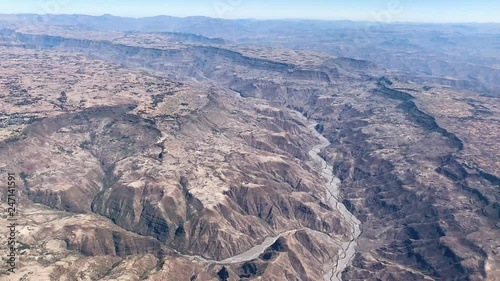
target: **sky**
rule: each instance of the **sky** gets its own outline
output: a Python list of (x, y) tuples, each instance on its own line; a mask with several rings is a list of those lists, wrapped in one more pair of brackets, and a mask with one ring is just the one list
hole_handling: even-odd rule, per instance
[(290, 18), (336, 20), (391, 22), (500, 22), (500, 1), (496, 0), (335, 0), (307, 0), (303, 1), (283, 0), (141, 0), (0, 0), (0, 14), (20, 13), (53, 14), (82, 14), (97, 15), (110, 14), (118, 16), (139, 17), (162, 15), (178, 16), (182, 17), (191, 16), (203, 16), (234, 19), (239, 18), (273, 19), (282, 18)]

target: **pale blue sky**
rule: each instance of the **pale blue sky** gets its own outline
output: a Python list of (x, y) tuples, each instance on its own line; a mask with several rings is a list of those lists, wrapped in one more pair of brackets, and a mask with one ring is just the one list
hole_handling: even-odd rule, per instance
[(500, 22), (500, 1), (486, 0), (388, 0), (308, 0), (304, 1), (284, 0), (151, 0), (85, 0), (0, 0), (1, 8), (0, 13), (75, 14), (85, 14), (96, 15), (109, 14), (121, 16), (139, 17), (160, 15), (185, 16), (205, 16), (221, 18), (258, 18), (262, 19), (283, 18), (330, 19), (335, 20), (342, 19), (376, 21), (445, 22)]

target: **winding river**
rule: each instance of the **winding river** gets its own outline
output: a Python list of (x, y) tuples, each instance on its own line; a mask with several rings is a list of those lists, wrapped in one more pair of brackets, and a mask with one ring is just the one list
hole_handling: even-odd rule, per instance
[(351, 230), (349, 241), (343, 242), (341, 243), (339, 253), (338, 252), (339, 259), (330, 266), (323, 276), (325, 281), (340, 281), (342, 271), (350, 264), (356, 253), (357, 244), (356, 240), (361, 233), (360, 222), (345, 206), (339, 199), (339, 192), (340, 181), (333, 173), (333, 166), (328, 164), (324, 159), (319, 156), (320, 151), (330, 145), (330, 143), (324, 136), (317, 132), (315, 128), (318, 123), (315, 122), (308, 125), (309, 130), (320, 140), (320, 143), (312, 148), (309, 152), (310, 157), (321, 165), (321, 175), (327, 180), (326, 191), (329, 203), (340, 213), (343, 218), (349, 225)]
[[(326, 191), (327, 199), (330, 205), (339, 212), (343, 219), (349, 224), (350, 230), (349, 241), (341, 242), (337, 260), (325, 265), (323, 277), (324, 281), (340, 281), (342, 271), (350, 264), (356, 253), (357, 244), (356, 240), (361, 233), (360, 226), (360, 221), (352, 214), (348, 210), (345, 206), (339, 199), (339, 191), (340, 181), (333, 173), (333, 166), (328, 164), (324, 159), (319, 156), (320, 151), (331, 144), (326, 138), (316, 131), (315, 127), (318, 123), (314, 122), (308, 124), (308, 128), (311, 132), (320, 142), (309, 151), (309, 155), (313, 161), (318, 163), (321, 168), (321, 175), (327, 180)], [(206, 259), (200, 256), (193, 256), (177, 253), (181, 256), (200, 261), (204, 263), (213, 264), (234, 264), (252, 260), (257, 258), (269, 247), (273, 244), (281, 237), (285, 237), (303, 229), (303, 228), (285, 232), (280, 234), (275, 237), (267, 237), (264, 242), (252, 248), (245, 252), (221, 261), (211, 260)], [(299, 118), (303, 119), (306, 124), (309, 121), (300, 113), (296, 112)]]

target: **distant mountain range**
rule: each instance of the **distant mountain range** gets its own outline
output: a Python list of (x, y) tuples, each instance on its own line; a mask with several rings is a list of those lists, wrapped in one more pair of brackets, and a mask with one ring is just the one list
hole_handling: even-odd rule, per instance
[(318, 51), (339, 57), (346, 57), (370, 61), (384, 68), (397, 71), (409, 80), (420, 81), (427, 79), (452, 87), (469, 90), (495, 96), (500, 92), (500, 23), (431, 24), (403, 23), (390, 24), (370, 22), (303, 20), (260, 20), (248, 19), (232, 20), (203, 17), (189, 17), (183, 18), (167, 16), (161, 16), (141, 18), (130, 18), (107, 15), (99, 16), (77, 15), (48, 15), (20, 14), (18, 15), (0, 15), (0, 26), (24, 30), (33, 27), (40, 29), (44, 26), (54, 26), (89, 31), (124, 31), (189, 33), (192, 39), (194, 34), (214, 39), (219, 43), (241, 44), (293, 49)]

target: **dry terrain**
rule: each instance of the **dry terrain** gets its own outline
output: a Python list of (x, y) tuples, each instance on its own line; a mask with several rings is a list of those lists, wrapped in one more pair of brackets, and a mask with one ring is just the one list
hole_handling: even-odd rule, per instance
[[(341, 274), (342, 280), (498, 280), (500, 273), (499, 98), (462, 87), (452, 87), (433, 79), (409, 79), (365, 61), (306, 51), (228, 43), (221, 39), (181, 33), (97, 31), (57, 26), (44, 32), (36, 28), (6, 29), (0, 32), (0, 171), (19, 174), (20, 261), (18, 272), (5, 280), (324, 280), (344, 252), (343, 243), (352, 242), (352, 222), (359, 219), (361, 234), (355, 240), (356, 255)], [(273, 237), (277, 239), (252, 259), (239, 261), (232, 259)], [(341, 181), (338, 199), (332, 200), (324, 170)], [(352, 215), (349, 220), (336, 205), (344, 205)], [(316, 134), (309, 129), (315, 123)]]

